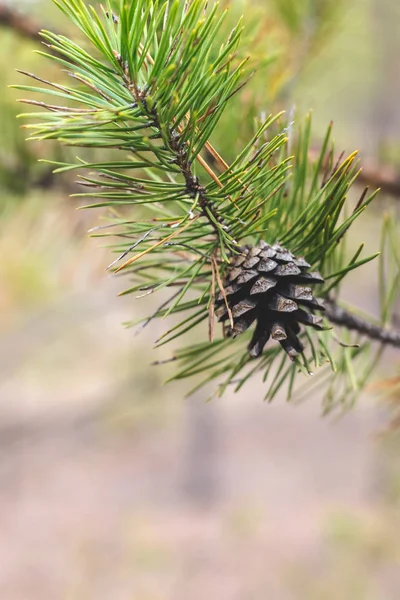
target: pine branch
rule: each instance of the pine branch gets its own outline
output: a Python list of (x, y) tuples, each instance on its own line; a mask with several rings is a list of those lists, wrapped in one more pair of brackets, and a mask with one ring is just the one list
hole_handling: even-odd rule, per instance
[[(380, 189), (385, 193), (396, 197), (400, 197), (400, 176), (397, 170), (390, 166), (385, 164), (377, 164), (370, 160), (363, 161), (362, 168), (357, 181), (359, 185), (371, 186)], [(39, 24), (31, 18), (7, 6), (0, 5), (0, 26), (7, 27), (14, 30), (18, 35), (39, 43), (43, 42)], [(206, 146), (206, 153), (209, 154), (222, 171), (229, 167), (223, 159), (213, 147), (207, 143)], [(319, 156), (319, 151), (315, 149), (310, 149), (310, 160), (315, 160)], [(203, 166), (207, 169), (207, 163)], [(56, 54), (56, 51), (50, 50)]]
[[(186, 193), (193, 200), (197, 198), (198, 205), (201, 209), (202, 216), (206, 218), (215, 232), (218, 240), (220, 226), (224, 227), (223, 219), (217, 212), (214, 204), (209, 199), (206, 194), (205, 188), (200, 183), (198, 177), (194, 175), (191, 165), (192, 161), (187, 143), (181, 141), (181, 134), (171, 126), (167, 131), (165, 137), (168, 145), (172, 150), (175, 156), (174, 161), (184, 179), (186, 186)], [(127, 88), (130, 92), (135, 102), (141, 105), (145, 114), (147, 114), (149, 121), (149, 125), (157, 130), (161, 138), (162, 136), (162, 125), (156, 107), (148, 108), (148, 95), (146, 90), (139, 90), (135, 83), (130, 79), (129, 72), (126, 70), (124, 74), (124, 81)], [(207, 168), (208, 166), (205, 160), (202, 164)]]
[(400, 332), (390, 329), (386, 329), (378, 325), (376, 325), (339, 306), (334, 300), (329, 299), (324, 301), (325, 313), (326, 318), (332, 323), (348, 330), (357, 332), (371, 340), (380, 342), (381, 344), (394, 346), (400, 349)]
[[(363, 358), (365, 347), (353, 346), (350, 331), (393, 344), (396, 337), (330, 305), (322, 306), (316, 299), (337, 296), (342, 279), (377, 256), (362, 256), (363, 244), (349, 261), (344, 247), (349, 229), (377, 195), (363, 193), (353, 212), (346, 211), (346, 200), (359, 175), (357, 152), (334, 162), (330, 126), (315, 164), (310, 161), (311, 119), (289, 124), (281, 114), (263, 119), (256, 132), (229, 166), (209, 141), (233, 95), (242, 89), (246, 59), (239, 59), (240, 24), (223, 40), (218, 38), (224, 16), (205, 0), (165, 2), (146, 0), (107, 2), (101, 16), (82, 0), (57, 0), (57, 4), (85, 36), (83, 44), (45, 31), (43, 36), (53, 56), (45, 55), (65, 67), (73, 83), (61, 85), (27, 74), (42, 86), (14, 86), (24, 90), (57, 96), (59, 104), (22, 100), (45, 111), (33, 114), (38, 122), (30, 125), (35, 140), (55, 139), (66, 145), (96, 150), (98, 162), (87, 162), (78, 158), (75, 164), (56, 164), (56, 172), (79, 170), (84, 192), (78, 195), (92, 200), (88, 207), (110, 206), (114, 217), (106, 229), (96, 230), (98, 236), (112, 236), (117, 257), (109, 267), (132, 277), (132, 287), (122, 293), (146, 296), (167, 287), (174, 292), (144, 324), (155, 318), (178, 314), (184, 316), (156, 341), (157, 348), (187, 333), (208, 319), (209, 340), (177, 352), (174, 358), (181, 367), (175, 379), (204, 374), (207, 381), (224, 376), (221, 393), (232, 383), (238, 389), (258, 370), (268, 381), (266, 399), (271, 400), (285, 384), (290, 399), (297, 373), (311, 374), (311, 366), (331, 368), (326, 408), (341, 398), (353, 398), (371, 372), (370, 367), (355, 372), (354, 361)], [(400, 282), (391, 264), (388, 277), (381, 276), (382, 321), (387, 322)], [(394, 248), (396, 233), (388, 220), (383, 231), (384, 247)], [(345, 328), (345, 343), (339, 345), (328, 323), (335, 322)], [(217, 176), (204, 158), (207, 152), (223, 171)], [(224, 325), (218, 338), (214, 317)], [(132, 212), (120, 212), (120, 206), (131, 206)]]

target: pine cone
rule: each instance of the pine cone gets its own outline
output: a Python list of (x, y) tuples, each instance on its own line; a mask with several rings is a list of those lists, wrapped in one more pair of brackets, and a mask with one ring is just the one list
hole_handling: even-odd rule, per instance
[(305, 309), (323, 311), (324, 307), (313, 297), (312, 289), (308, 286), (325, 282), (319, 273), (309, 273), (310, 265), (302, 258), (297, 258), (278, 244), (271, 246), (261, 241), (257, 247), (245, 246), (242, 253), (234, 258), (229, 266), (224, 283), (224, 293), (220, 292), (216, 299), (216, 314), (221, 323), (230, 320), (224, 297), (225, 294), (233, 319), (233, 328), (228, 329), (228, 335), (235, 337), (249, 328), (255, 320), (256, 326), (249, 348), (250, 356), (257, 357), (261, 355), (266, 344), (270, 338), (279, 342), (292, 361), (303, 351), (304, 347), (298, 337), (302, 325), (310, 326), (316, 329), (322, 329), (322, 318), (315, 315)]

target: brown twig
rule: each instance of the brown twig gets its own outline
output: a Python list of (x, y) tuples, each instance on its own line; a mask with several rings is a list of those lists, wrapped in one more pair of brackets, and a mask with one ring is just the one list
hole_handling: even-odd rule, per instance
[[(363, 161), (361, 170), (354, 184), (382, 189), (382, 192), (396, 197), (400, 197), (400, 173), (394, 168), (387, 165), (374, 163), (373, 161), (367, 159)], [(316, 148), (309, 151), (309, 156), (310, 160), (317, 160), (319, 156), (319, 152)], [(325, 161), (322, 166), (322, 170), (326, 169), (327, 165)]]
[(380, 164), (380, 165), (367, 161), (365, 161), (359, 176), (359, 183), (381, 189), (385, 193), (394, 196), (400, 196), (400, 174), (394, 168), (387, 165)]
[(40, 28), (31, 18), (9, 7), (0, 4), (0, 26), (7, 27), (14, 30), (15, 32), (24, 37), (36, 42), (40, 42), (43, 41), (39, 32)]
[[(7, 6), (0, 4), (0, 27), (8, 28), (13, 30), (18, 35), (34, 42), (43, 44), (44, 40), (41, 34), (41, 30), (45, 29), (29, 16)], [(49, 53), (55, 56), (63, 56), (55, 49), (46, 44)]]
[(324, 314), (331, 323), (359, 333), (372, 340), (377, 341), (385, 345), (389, 345), (400, 348), (400, 332), (392, 329), (386, 329), (377, 325), (373, 324), (341, 307), (334, 300), (325, 300), (324, 304), (325, 310)]

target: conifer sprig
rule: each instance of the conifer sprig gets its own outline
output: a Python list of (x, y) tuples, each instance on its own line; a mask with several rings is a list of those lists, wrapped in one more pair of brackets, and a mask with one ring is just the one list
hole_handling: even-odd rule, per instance
[[(89, 199), (88, 207), (111, 207), (114, 215), (109, 226), (92, 233), (119, 239), (113, 248), (118, 255), (109, 268), (130, 275), (133, 285), (125, 292), (143, 296), (168, 287), (172, 293), (146, 322), (175, 313), (184, 316), (157, 341), (159, 347), (188, 332), (208, 319), (209, 340), (178, 352), (175, 356), (182, 366), (176, 379), (204, 373), (207, 380), (225, 375), (220, 391), (233, 382), (239, 389), (255, 371), (261, 371), (268, 384), (267, 399), (272, 399), (285, 383), (290, 398), (297, 374), (328, 364), (346, 394), (357, 391), (365, 379), (355, 374), (354, 359), (363, 356), (362, 348), (352, 342), (338, 343), (327, 318), (323, 331), (303, 331), (301, 337), (307, 350), (292, 364), (279, 346), (269, 345), (259, 359), (253, 364), (245, 348), (246, 333), (236, 340), (219, 338), (215, 322), (215, 294), (220, 293), (230, 313), (223, 278), (233, 257), (242, 251), (243, 244), (253, 245), (261, 241), (280, 242), (320, 271), (325, 283), (319, 286), (319, 296), (335, 304), (341, 280), (349, 273), (377, 256), (362, 257), (362, 246), (349, 261), (343, 249), (347, 231), (376, 195), (364, 193), (353, 211), (346, 215), (345, 202), (358, 173), (356, 152), (334, 164), (330, 126), (317, 161), (312, 165), (308, 157), (312, 123), (309, 117), (303, 126), (287, 122), (283, 115), (270, 116), (258, 124), (255, 135), (229, 166), (209, 142), (230, 100), (246, 83), (245, 58), (240, 56), (241, 23), (236, 26), (221, 45), (224, 13), (204, 0), (162, 2), (158, 0), (107, 1), (101, 15), (81, 0), (54, 0), (59, 7), (84, 35), (83, 44), (45, 31), (42, 35), (51, 52), (40, 53), (64, 67), (73, 82), (60, 85), (30, 75), (45, 86), (15, 86), (21, 89), (54, 96), (59, 104), (22, 100), (45, 110), (29, 114), (34, 140), (56, 139), (69, 146), (93, 149), (97, 161), (78, 160), (75, 164), (56, 164), (56, 172), (77, 170), (84, 191), (78, 195)], [(383, 302), (387, 314), (397, 288), (397, 282)], [(205, 159), (210, 154), (218, 166), (217, 174)], [(330, 167), (322, 174), (322, 165)]]

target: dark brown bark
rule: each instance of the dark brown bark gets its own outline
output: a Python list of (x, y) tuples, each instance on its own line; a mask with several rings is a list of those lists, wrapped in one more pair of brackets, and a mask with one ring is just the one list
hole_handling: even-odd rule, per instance
[(377, 341), (385, 345), (389, 345), (400, 348), (400, 332), (392, 329), (386, 329), (377, 325), (373, 324), (366, 320), (341, 307), (335, 302), (331, 300), (324, 301), (325, 311), (324, 315), (328, 318), (331, 323), (359, 333), (372, 340)]

